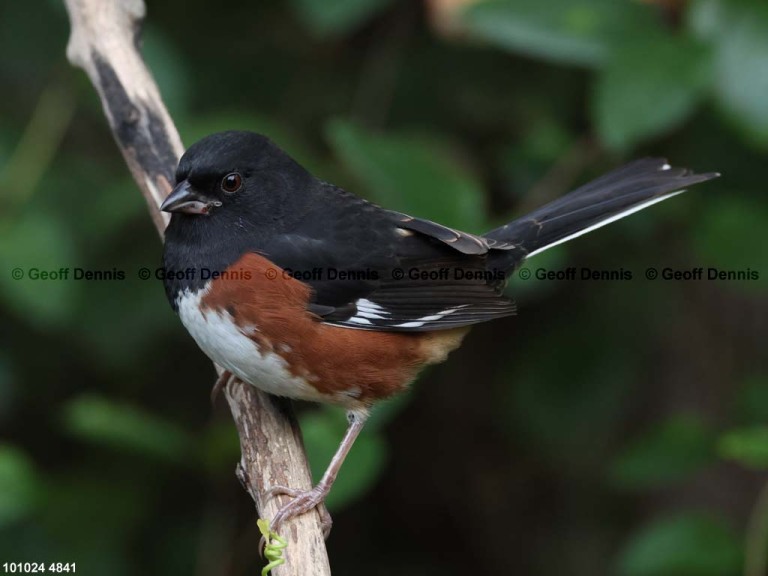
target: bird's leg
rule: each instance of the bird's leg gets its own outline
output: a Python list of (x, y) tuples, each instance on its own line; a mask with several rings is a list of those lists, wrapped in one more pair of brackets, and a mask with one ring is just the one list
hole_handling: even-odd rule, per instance
[(216, 400), (218, 396), (227, 384), (233, 375), (230, 371), (224, 370), (219, 376), (216, 381), (211, 391), (210, 397), (211, 405), (215, 407)]
[[(333, 484), (344, 461), (368, 417), (367, 411), (359, 411), (351, 410), (347, 414), (349, 424), (346, 433), (329, 465), (320, 481), (310, 490), (302, 491), (280, 486), (274, 486), (266, 493), (270, 496), (283, 495), (291, 496), (292, 500), (280, 508), (271, 523), (272, 529), (277, 533), (282, 523), (322, 505)], [(330, 517), (325, 511), (327, 516), (324, 520), (324, 532), (330, 532)]]

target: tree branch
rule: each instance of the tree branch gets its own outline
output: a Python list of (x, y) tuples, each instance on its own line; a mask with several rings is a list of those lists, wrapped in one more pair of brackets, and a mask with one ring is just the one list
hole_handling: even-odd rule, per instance
[[(85, 70), (97, 90), (114, 136), (132, 174), (147, 201), (150, 214), (161, 236), (169, 218), (159, 210), (159, 205), (172, 188), (173, 175), (183, 148), (177, 131), (163, 103), (156, 85), (140, 54), (140, 31), (145, 12), (144, 0), (65, 0), (72, 28), (67, 53), (69, 61)], [(279, 498), (266, 499), (265, 491), (272, 485), (283, 485), (305, 490), (312, 485), (299, 428), (289, 408), (284, 408), (273, 398), (248, 385), (231, 381), (224, 391), (239, 433), (242, 457), (238, 467), (238, 475), (264, 518), (272, 518), (278, 509)], [(290, 543), (285, 552), (286, 563), (272, 571), (275, 576), (324, 576), (330, 573), (319, 513), (301, 515), (289, 523), (290, 532), (282, 535)]]

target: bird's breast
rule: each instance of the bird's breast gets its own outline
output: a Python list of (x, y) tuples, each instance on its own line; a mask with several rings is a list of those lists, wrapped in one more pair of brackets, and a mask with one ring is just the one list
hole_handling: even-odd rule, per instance
[(464, 328), (436, 332), (416, 333), (366, 331), (333, 326), (321, 322), (306, 309), (312, 292), (310, 287), (286, 274), (278, 267), (262, 256), (250, 252), (232, 265), (231, 272), (207, 283), (196, 292), (184, 291), (176, 300), (182, 322), (203, 351), (215, 362), (249, 383), (269, 393), (298, 399), (339, 404), (349, 408), (360, 408), (400, 391), (408, 385), (424, 365), (443, 361), (449, 352), (458, 346), (468, 329)]

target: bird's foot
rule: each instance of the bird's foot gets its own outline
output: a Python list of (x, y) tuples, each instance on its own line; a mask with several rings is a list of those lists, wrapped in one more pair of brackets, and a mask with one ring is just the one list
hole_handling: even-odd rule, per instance
[(266, 492), (268, 498), (279, 496), (288, 496), (292, 499), (282, 506), (278, 511), (271, 523), (272, 530), (278, 533), (282, 524), (287, 521), (317, 508), (321, 518), (321, 526), (326, 540), (330, 533), (332, 525), (332, 519), (324, 503), (331, 487), (329, 483), (320, 482), (310, 490), (301, 490), (280, 486), (274, 486)]

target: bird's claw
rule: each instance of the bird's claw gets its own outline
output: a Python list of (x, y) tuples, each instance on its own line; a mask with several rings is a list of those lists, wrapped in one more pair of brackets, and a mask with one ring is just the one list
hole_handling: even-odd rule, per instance
[(273, 486), (265, 492), (268, 499), (281, 495), (291, 497), (290, 501), (281, 506), (271, 522), (272, 530), (278, 532), (284, 522), (308, 512), (314, 508), (319, 511), (324, 538), (328, 538), (332, 525), (332, 519), (324, 503), (325, 499), (331, 487), (321, 483), (309, 490), (300, 490), (282, 486)]
[(288, 487), (280, 485), (277, 485), (272, 487), (265, 491), (265, 495), (267, 499), (271, 499), (277, 496), (285, 495), (290, 497), (295, 498), (303, 492), (301, 490)]

